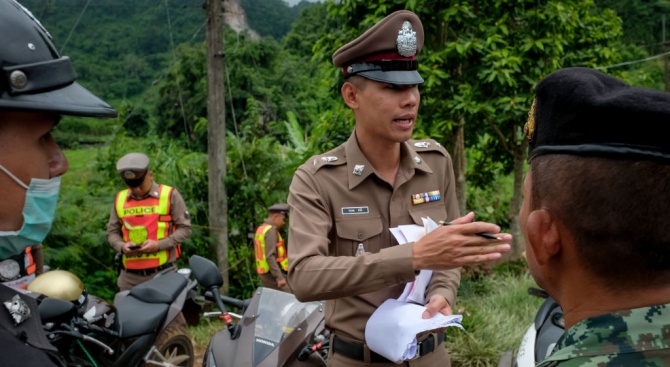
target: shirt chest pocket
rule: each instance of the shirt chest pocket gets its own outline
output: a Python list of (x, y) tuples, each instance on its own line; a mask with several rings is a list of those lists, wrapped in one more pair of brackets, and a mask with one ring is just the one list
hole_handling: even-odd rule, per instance
[(414, 208), (410, 209), (409, 213), (414, 223), (423, 226), (423, 222), (421, 218), (430, 218), (437, 223), (437, 222), (447, 220), (448, 214), (445, 207), (443, 202), (439, 201), (437, 202), (419, 205)]
[(376, 253), (380, 251), (384, 242), (382, 234), (383, 228), (381, 217), (368, 217), (364, 218), (357, 217), (349, 219), (341, 219), (336, 222), (336, 233), (335, 256), (354, 256), (362, 244), (362, 251), (367, 252)]

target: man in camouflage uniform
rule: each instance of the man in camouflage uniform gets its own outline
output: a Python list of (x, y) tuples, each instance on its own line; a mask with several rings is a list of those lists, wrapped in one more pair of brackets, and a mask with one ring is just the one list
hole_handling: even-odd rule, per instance
[(528, 264), (534, 278), (564, 309), (566, 331), (552, 352), (539, 366), (584, 367), (670, 366), (670, 242), (668, 208), (670, 201), (670, 144), (665, 133), (670, 121), (670, 94), (631, 86), (599, 71), (583, 68), (567, 68), (552, 73), (537, 84), (535, 101), (525, 128), (529, 140), (529, 169), (524, 184), (524, 200), (520, 213), (521, 228), (525, 238)]

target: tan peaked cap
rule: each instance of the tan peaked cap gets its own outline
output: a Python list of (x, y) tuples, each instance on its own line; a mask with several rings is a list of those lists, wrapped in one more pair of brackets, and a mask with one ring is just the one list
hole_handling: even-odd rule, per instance
[(279, 203), (281, 204), (275, 204), (269, 207), (268, 210), (271, 212), (278, 212), (285, 215), (289, 212), (290, 206), (289, 208), (289, 204), (283, 203)]
[(424, 39), (424, 33), (422, 23), (416, 14), (407, 10), (401, 10), (392, 13), (384, 18), (357, 38), (341, 47), (333, 54), (332, 59), (334, 65), (342, 68), (345, 78), (356, 75), (380, 82), (402, 85), (417, 84), (423, 83), (423, 79), (418, 72), (418, 62), (415, 55), (422, 50)]
[(134, 178), (136, 177), (127, 177), (123, 174), (128, 171), (131, 172), (140, 172), (147, 171), (149, 167), (150, 163), (150, 159), (145, 154), (133, 152), (125, 155), (118, 160), (116, 166), (117, 171), (125, 178)]

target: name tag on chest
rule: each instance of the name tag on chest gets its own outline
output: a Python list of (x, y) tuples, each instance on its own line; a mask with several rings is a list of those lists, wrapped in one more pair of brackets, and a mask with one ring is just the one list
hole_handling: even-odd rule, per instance
[(342, 215), (349, 215), (364, 214), (368, 214), (369, 212), (369, 207), (365, 206), (361, 207), (344, 207), (340, 210), (342, 210)]

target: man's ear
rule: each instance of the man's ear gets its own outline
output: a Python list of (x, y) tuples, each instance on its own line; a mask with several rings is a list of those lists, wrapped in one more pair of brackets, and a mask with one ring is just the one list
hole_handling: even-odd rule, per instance
[(544, 265), (553, 257), (559, 254), (562, 246), (560, 236), (557, 219), (551, 213), (544, 209), (539, 209), (531, 212), (528, 217), (527, 224), (527, 230), (528, 242), (532, 249), (538, 264)]
[(352, 109), (356, 109), (359, 104), (357, 98), (358, 92), (358, 88), (350, 82), (345, 82), (341, 88), (341, 93), (344, 101), (346, 105)]

